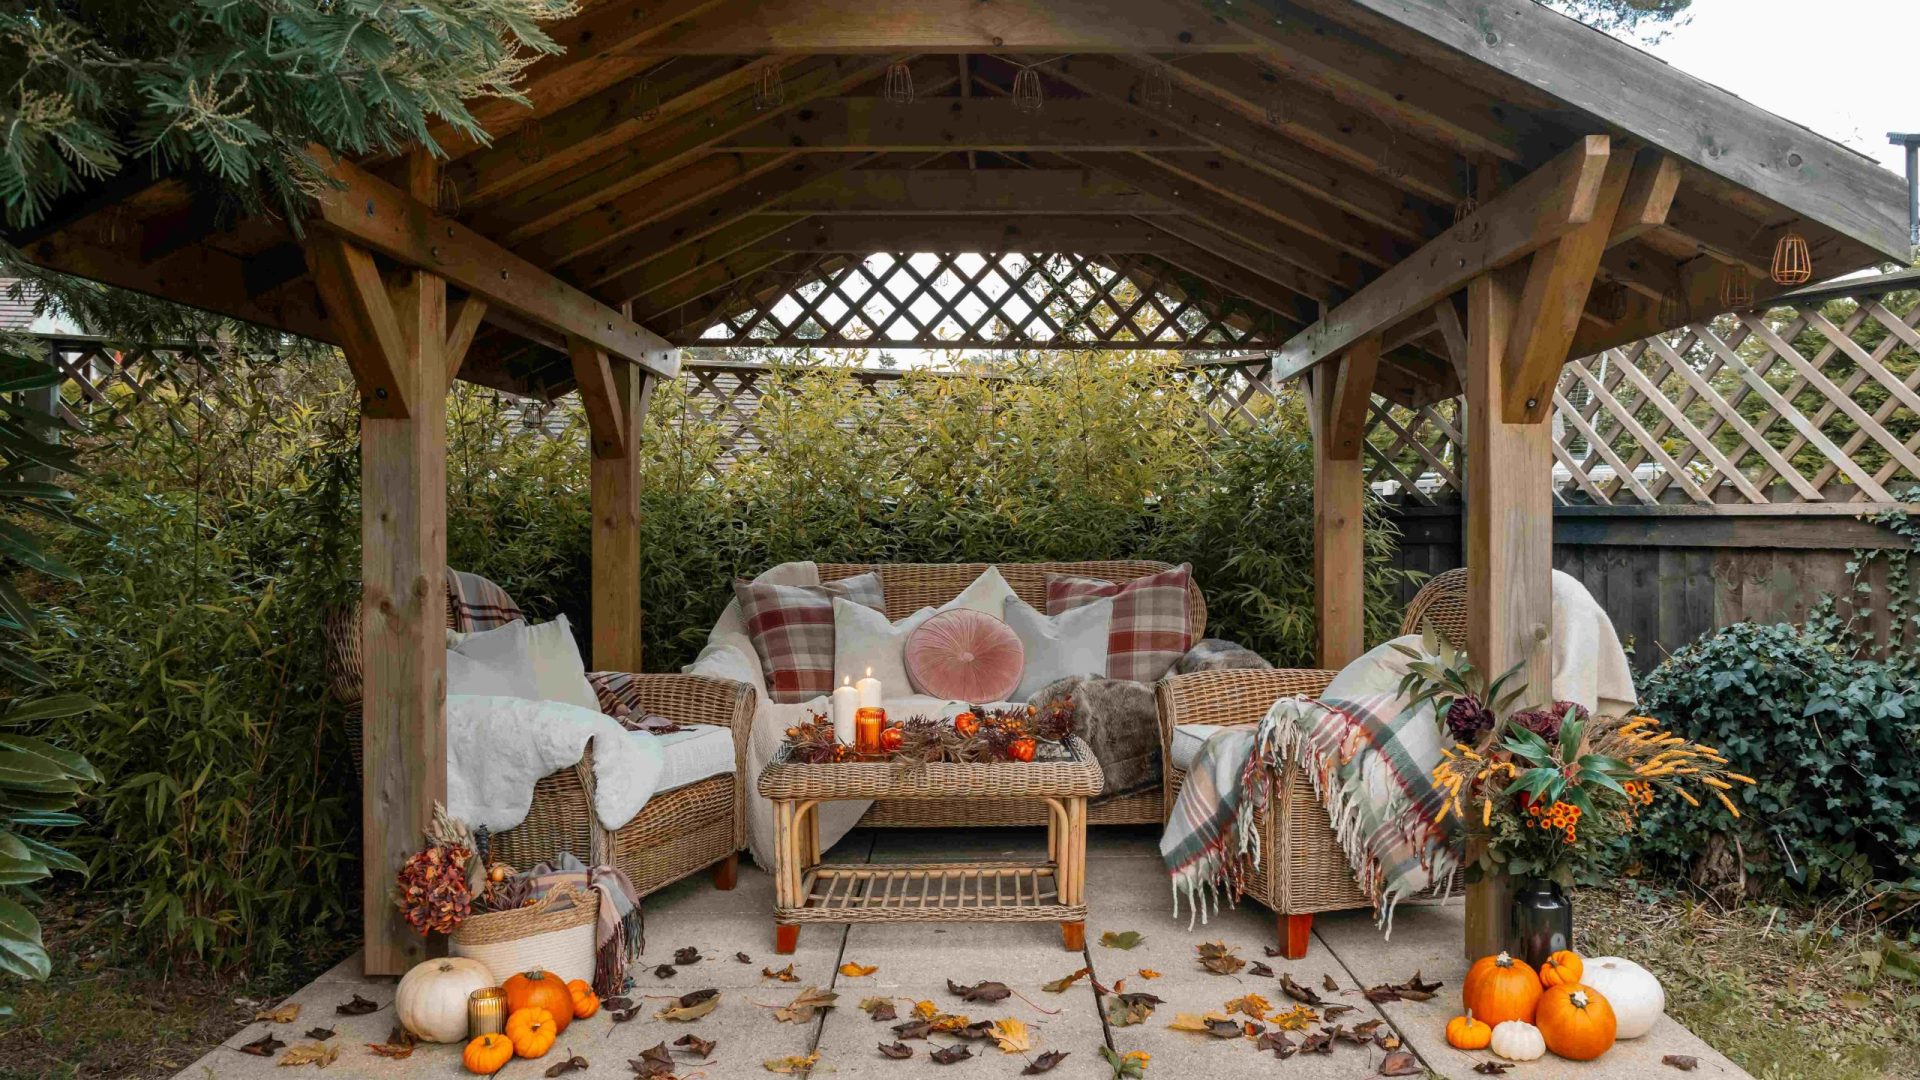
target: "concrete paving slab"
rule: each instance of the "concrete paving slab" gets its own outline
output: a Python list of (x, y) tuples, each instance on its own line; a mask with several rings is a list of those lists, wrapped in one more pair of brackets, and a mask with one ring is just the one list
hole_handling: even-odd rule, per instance
[[(767, 908), (755, 912), (703, 911), (698, 902), (667, 908), (650, 902), (647, 907), (646, 950), (630, 970), (637, 987), (644, 993), (666, 993), (668, 988), (697, 989), (706, 986), (750, 988), (774, 984), (760, 975), (764, 969), (780, 970), (791, 964), (803, 983), (825, 985), (837, 963), (846, 928), (838, 924), (811, 924), (801, 927), (796, 953), (781, 956), (774, 951), (774, 927), (770, 900)], [(698, 949), (702, 959), (691, 965), (674, 964), (674, 953), (685, 946)], [(662, 963), (676, 968), (674, 974), (662, 980), (654, 971)], [(752, 962), (743, 964), (736, 957), (744, 952)]]
[[(1405, 1032), (1429, 1067), (1448, 1077), (1472, 1077), (1471, 1068), (1491, 1055), (1456, 1050), (1444, 1042), (1445, 1021), (1461, 1012), (1460, 987), (1468, 965), (1461, 948), (1464, 931), (1464, 911), (1458, 902), (1441, 906), (1400, 908), (1396, 913), (1390, 942), (1374, 927), (1371, 914), (1366, 911), (1334, 913), (1315, 917), (1315, 935), (1358, 982), (1368, 986), (1406, 981), (1417, 969), (1427, 981), (1442, 980), (1445, 984), (1432, 1001), (1387, 1003), (1381, 1009)], [(1598, 1061), (1579, 1063), (1549, 1056), (1541, 1061), (1551, 1066), (1551, 1076), (1583, 1080), (1632, 1080), (1678, 1073), (1660, 1062), (1665, 1054), (1684, 1054), (1697, 1058), (1700, 1066), (1688, 1076), (1746, 1078), (1748, 1074), (1674, 1020), (1665, 1017), (1645, 1038), (1620, 1042)]]

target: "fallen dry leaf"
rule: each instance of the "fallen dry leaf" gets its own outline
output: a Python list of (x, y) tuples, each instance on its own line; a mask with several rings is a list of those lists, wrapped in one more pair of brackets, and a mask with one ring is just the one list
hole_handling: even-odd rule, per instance
[(931, 1051), (929, 1056), (932, 1061), (944, 1065), (952, 1064), (969, 1059), (973, 1056), (971, 1052), (966, 1045), (957, 1043), (943, 1049)]
[(1233, 953), (1224, 943), (1216, 941), (1195, 946), (1201, 966), (1216, 974), (1233, 975), (1246, 966), (1246, 962)]
[(1424, 1075), (1425, 1069), (1413, 1054), (1405, 1050), (1396, 1050), (1386, 1055), (1379, 1065), (1379, 1072), (1382, 1076), (1393, 1077), (1401, 1076)]
[(770, 1072), (786, 1075), (801, 1073), (810, 1069), (818, 1061), (818, 1052), (803, 1056), (793, 1055), (763, 1061), (763, 1068)]
[(1145, 938), (1140, 932), (1131, 930), (1123, 932), (1107, 931), (1100, 936), (1099, 943), (1104, 947), (1125, 950), (1131, 950), (1140, 944)]
[(277, 1023), (290, 1023), (297, 1019), (301, 1009), (298, 1003), (284, 1005), (272, 1010), (266, 1010), (256, 1013), (253, 1020)]
[(867, 1013), (872, 1021), (889, 1021), (897, 1019), (897, 1013), (892, 999), (881, 997), (869, 997), (862, 1000), (859, 1004), (859, 1008)]
[(1335, 993), (1339, 992), (1339, 986), (1334, 977), (1329, 974), (1323, 974), (1323, 989), (1329, 993)]
[(1357, 1011), (1357, 1007), (1341, 1004), (1326, 1005), (1322, 1011), (1322, 1019), (1333, 1020), (1348, 1013)]
[(1282, 1030), (1293, 1031), (1304, 1031), (1314, 1023), (1321, 1019), (1310, 1006), (1299, 1004), (1287, 1012), (1270, 1016), (1269, 1020)]
[(1289, 973), (1282, 973), (1279, 980), (1282, 991), (1290, 998), (1305, 1005), (1316, 1008), (1323, 1004), (1323, 999), (1314, 991), (1297, 983)]
[(703, 989), (683, 995), (655, 1014), (657, 1019), (685, 1022), (696, 1020), (713, 1012), (720, 1000), (720, 991), (716, 989)]
[(1052, 1050), (1039, 1055), (1028, 1063), (1026, 1067), (1022, 1069), (1021, 1075), (1036, 1075), (1048, 1072), (1057, 1066), (1068, 1056), (1068, 1052)]
[(799, 976), (795, 973), (793, 964), (789, 963), (786, 967), (777, 971), (769, 968), (764, 968), (761, 974), (763, 978), (776, 980), (781, 982), (790, 983), (799, 981)]
[(657, 979), (665, 980), (673, 977), (677, 974), (677, 970), (674, 966), (667, 964), (660, 964), (653, 969), (653, 973)]
[(1503, 1075), (1514, 1067), (1512, 1063), (1492, 1061), (1484, 1061), (1474, 1066), (1473, 1071), (1478, 1074), (1487, 1075)]
[(1052, 993), (1063, 993), (1083, 978), (1089, 977), (1092, 973), (1090, 968), (1084, 967), (1070, 974), (1043, 984), (1042, 990)]
[(243, 1045), (238, 1049), (243, 1053), (264, 1058), (269, 1058), (287, 1045), (270, 1033), (262, 1036), (258, 1039)]
[(842, 964), (837, 970), (841, 975), (849, 977), (863, 977), (871, 975), (879, 970), (876, 965), (862, 965), (849, 961)]
[(410, 1043), (405, 1044), (387, 1043), (368, 1043), (366, 1048), (377, 1056), (398, 1060), (403, 1060), (411, 1057), (414, 1051), (414, 1045)]
[(357, 1016), (369, 1014), (376, 1011), (380, 1008), (379, 1004), (355, 993), (349, 1002), (336, 1006), (336, 1014), (350, 1016)]
[(1112, 1070), (1112, 1080), (1138, 1080), (1144, 1076), (1144, 1071), (1150, 1060), (1150, 1055), (1143, 1051), (1130, 1051), (1123, 1055), (1116, 1052), (1108, 1047), (1102, 1045), (1097, 1048)]
[(933, 1025), (931, 1021), (923, 1019), (904, 1022), (896, 1025), (892, 1029), (897, 1039), (926, 1039), (933, 1031)]
[(573, 1054), (569, 1051), (570, 1056), (564, 1060), (551, 1066), (544, 1072), (544, 1076), (551, 1079), (562, 1076), (575, 1071), (586, 1071), (590, 1066), (586, 1058)]
[(304, 1043), (289, 1047), (281, 1056), (277, 1064), (282, 1067), (294, 1067), (311, 1064), (324, 1069), (333, 1063), (339, 1055), (339, 1044)]
[(688, 966), (699, 962), (702, 958), (697, 947), (689, 946), (677, 949), (673, 956), (673, 963), (680, 966)]
[(1286, 1059), (1298, 1052), (1298, 1047), (1282, 1031), (1274, 1031), (1261, 1034), (1255, 1040), (1256, 1050), (1271, 1050), (1277, 1059)]
[(640, 1080), (665, 1080), (672, 1077), (677, 1065), (663, 1041), (642, 1052), (640, 1059), (629, 1059), (629, 1066)]
[(692, 1033), (688, 1033), (676, 1039), (673, 1045), (698, 1058), (704, 1059), (710, 1056), (716, 1044), (715, 1040), (704, 1039)]
[(1031, 1049), (1031, 1037), (1024, 1022), (1015, 1018), (1007, 1018), (991, 1023), (991, 1035), (1001, 1050), (1007, 1053), (1025, 1053)]
[(1681, 1071), (1692, 1071), (1698, 1067), (1698, 1059), (1694, 1055), (1668, 1054), (1661, 1059), (1664, 1064)]
[(1132, 1026), (1143, 1022), (1152, 1016), (1155, 1007), (1164, 1002), (1154, 995), (1145, 993), (1126, 993), (1107, 996), (1106, 1001), (1106, 1011), (1109, 1024), (1116, 1027)]
[(834, 1007), (837, 997), (837, 993), (810, 986), (805, 988), (787, 1004), (774, 1010), (775, 1019), (782, 1022), (803, 1023), (811, 1020), (821, 1010)]
[(752, 958), (747, 954), (743, 952), (736, 952), (735, 957), (738, 963), (749, 965), (753, 962)]
[(1222, 1006), (1227, 1014), (1240, 1013), (1258, 1020), (1264, 1020), (1272, 1007), (1264, 998), (1257, 994), (1249, 994), (1230, 1000)]
[(306, 1038), (317, 1041), (324, 1041), (334, 1038), (336, 1033), (334, 1030), (316, 1026), (308, 1031), (305, 1036)]
[(1143, 968), (1138, 970), (1136, 974), (1142, 979), (1151, 980), (1161, 977), (1161, 973), (1155, 970), (1147, 968)]
[(1249, 974), (1259, 977), (1272, 977), (1276, 974), (1271, 967), (1263, 962), (1258, 961), (1254, 961), (1249, 964), (1248, 970)]
[(619, 1024), (633, 1020), (641, 1011), (641, 1007), (637, 1005), (630, 1005), (624, 1008), (613, 1008), (609, 1007), (605, 1010), (612, 1023)]
[(890, 1059), (901, 1060), (911, 1058), (914, 1050), (901, 1042), (897, 1042), (890, 1044), (882, 1043), (877, 1045), (881, 1055)]
[(968, 1002), (990, 1003), (1003, 1000), (1011, 996), (1011, 990), (1003, 983), (995, 981), (984, 981), (968, 986), (962, 986), (948, 979), (948, 987), (950, 992)]

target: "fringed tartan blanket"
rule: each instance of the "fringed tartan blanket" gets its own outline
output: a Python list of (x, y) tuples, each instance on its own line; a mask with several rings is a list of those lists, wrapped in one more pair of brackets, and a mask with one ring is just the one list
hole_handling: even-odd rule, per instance
[[(1257, 728), (1226, 731), (1209, 739), (1190, 769), (1160, 846), (1172, 879), (1176, 917), (1183, 897), (1191, 904), (1189, 918), (1204, 921), (1223, 896), (1230, 904), (1240, 899), (1247, 870), (1259, 866), (1261, 846), (1257, 830), (1273, 779), (1281, 775), (1287, 761), (1298, 757), (1325, 807), (1361, 890), (1371, 899), (1380, 927), (1390, 933), (1393, 910), (1398, 900), (1450, 879), (1457, 861), (1453, 820), (1441, 821), (1443, 797), (1431, 782), (1431, 770), (1439, 762), (1442, 739), (1431, 705), (1412, 707), (1393, 689), (1317, 700), (1289, 698), (1277, 701)], [(1346, 679), (1338, 683), (1381, 685), (1381, 678)], [(1355, 663), (1386, 662), (1375, 651)]]

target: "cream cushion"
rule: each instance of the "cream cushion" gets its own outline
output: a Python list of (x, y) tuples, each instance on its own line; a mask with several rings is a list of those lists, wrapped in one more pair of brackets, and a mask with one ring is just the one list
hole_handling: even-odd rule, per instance
[(1175, 727), (1170, 748), (1170, 759), (1172, 767), (1184, 771), (1190, 770), (1205, 743), (1214, 735), (1225, 729), (1213, 725), (1199, 724), (1182, 724)]
[(1015, 596), (1005, 601), (1004, 620), (1019, 638), (1024, 652), (1024, 670), (1012, 697), (1018, 701), (1025, 701), (1056, 680), (1073, 676), (1105, 676), (1109, 649), (1109, 633), (1114, 605), (1112, 598), (1102, 598), (1054, 616), (1044, 615)]
[(490, 630), (467, 633), (447, 630), (448, 660), (448, 692), (519, 697), (530, 700), (560, 702), (599, 711), (598, 699), (586, 677), (584, 664), (565, 615), (535, 626), (521, 619)]
[(996, 566), (990, 566), (952, 600), (938, 607), (938, 611), (962, 609), (977, 611), (997, 619), (1002, 619), (1006, 600), (1015, 596), (1014, 590), (1006, 581)]
[(687, 725), (686, 730), (663, 735), (654, 735), (641, 732), (630, 733), (630, 738), (654, 740), (663, 752), (664, 767), (657, 791), (662, 792), (680, 788), (710, 777), (735, 773), (737, 765), (731, 730), (724, 725)]
[(880, 682), (884, 694), (902, 696), (913, 692), (904, 661), (906, 637), (937, 612), (935, 608), (925, 607), (897, 622), (890, 623), (884, 614), (867, 606), (836, 597), (833, 602), (835, 640), (833, 686), (837, 688), (847, 681), (857, 682), (869, 674)]

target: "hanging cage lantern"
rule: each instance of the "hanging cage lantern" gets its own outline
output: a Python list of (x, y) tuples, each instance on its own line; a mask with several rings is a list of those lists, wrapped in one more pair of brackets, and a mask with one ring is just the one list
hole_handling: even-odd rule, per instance
[(1627, 316), (1629, 304), (1628, 290), (1618, 282), (1603, 282), (1595, 286), (1592, 291), (1592, 308), (1595, 315), (1609, 322), (1617, 323)]
[(1141, 94), (1143, 104), (1149, 108), (1170, 109), (1173, 104), (1173, 88), (1170, 75), (1165, 65), (1156, 64), (1146, 72)]
[(1012, 88), (1012, 96), (1015, 107), (1021, 112), (1034, 113), (1041, 111), (1044, 105), (1044, 92), (1037, 72), (1033, 66), (1024, 66), (1016, 73)]
[(1729, 266), (1722, 269), (1719, 299), (1725, 310), (1743, 310), (1751, 307), (1754, 302), (1754, 293), (1751, 280), (1745, 268), (1736, 266)]
[(784, 101), (784, 87), (779, 68), (775, 64), (769, 63), (760, 68), (753, 94), (753, 106), (756, 111), (766, 111), (780, 106)]
[(540, 120), (536, 118), (523, 125), (519, 130), (515, 148), (515, 157), (523, 164), (531, 165), (537, 163), (546, 156), (544, 128)]
[(1775, 283), (1787, 286), (1804, 284), (1810, 281), (1813, 275), (1812, 261), (1809, 247), (1804, 237), (1797, 232), (1789, 231), (1779, 239), (1773, 254), (1771, 276)]
[(437, 186), (436, 201), (436, 209), (440, 214), (451, 217), (457, 216), (461, 208), (459, 188), (453, 177), (442, 173)]
[(910, 67), (906, 61), (896, 61), (887, 66), (883, 86), (883, 96), (885, 101), (893, 105), (903, 106), (911, 104), (915, 99), (915, 91)]
[(1471, 195), (1468, 196), (1456, 203), (1453, 212), (1453, 221), (1456, 226), (1469, 219), (1481, 208), (1477, 199)]

